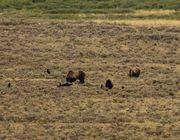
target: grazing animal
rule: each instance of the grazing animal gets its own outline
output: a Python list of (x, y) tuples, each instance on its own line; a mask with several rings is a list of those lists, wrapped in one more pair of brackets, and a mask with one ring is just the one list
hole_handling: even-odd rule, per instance
[(129, 72), (129, 77), (139, 77), (141, 70), (139, 68), (135, 67), (134, 67), (130, 69)]
[(11, 87), (11, 83), (9, 81), (8, 85), (9, 89)]
[(76, 78), (81, 82), (79, 83), (84, 83), (85, 81), (85, 75), (86, 77), (85, 72), (81, 71), (78, 71), (77, 76), (76, 74)]
[(66, 77), (66, 82), (70, 82), (71, 83), (76, 81), (77, 80), (81, 81), (80, 82), (80, 83), (84, 83), (85, 81), (85, 73), (82, 71), (75, 72), (73, 71), (69, 71)]
[(101, 88), (107, 90), (108, 89), (112, 89), (113, 88), (113, 84), (111, 80), (107, 80), (104, 86), (102, 83)]
[(47, 69), (47, 73), (50, 74), (51, 73), (49, 69)]
[(106, 82), (105, 86), (107, 87), (105, 88), (112, 89), (113, 88), (113, 84), (111, 80), (108, 79)]
[(76, 81), (77, 79), (75, 73), (76, 72), (70, 71), (69, 71), (66, 77), (66, 82), (70, 82), (71, 83)]

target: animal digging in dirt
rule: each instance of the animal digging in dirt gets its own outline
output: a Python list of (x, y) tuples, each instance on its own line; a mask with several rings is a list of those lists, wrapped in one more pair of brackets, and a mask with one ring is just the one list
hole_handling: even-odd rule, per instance
[(141, 71), (138, 67), (134, 67), (130, 69), (129, 72), (129, 77), (139, 77), (141, 72)]
[(79, 80), (79, 81), (82, 85), (85, 81), (85, 72), (81, 71), (73, 72), (75, 71), (69, 71), (66, 77), (66, 82), (62, 84), (60, 83), (58, 86), (58, 87), (63, 86), (71, 86), (73, 82), (77, 81), (75, 80)]
[(84, 83), (85, 81), (85, 73), (82, 71), (73, 72), (75, 71), (69, 71), (66, 77), (66, 81), (71, 83), (77, 81), (75, 80), (79, 80), (80, 83)]

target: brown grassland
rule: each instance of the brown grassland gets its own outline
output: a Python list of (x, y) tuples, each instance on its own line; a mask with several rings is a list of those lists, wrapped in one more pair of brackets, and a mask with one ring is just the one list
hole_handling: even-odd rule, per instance
[[(158, 26), (152, 26), (154, 22), (143, 21), (142, 26), (139, 21), (132, 21), (116, 23), (99, 21), (91, 21), (87, 22), (79, 21), (37, 20), (1, 19), (0, 22), (0, 139), (5, 139), (9, 140), (16, 139), (31, 140), (46, 139), (99, 140), (106, 139), (110, 140), (143, 139), (172, 139), (176, 140), (180, 135), (180, 87), (179, 83), (180, 79), (180, 25), (178, 21), (171, 21), (177, 23), (171, 24), (166, 24), (166, 21), (157, 21), (163, 23)], [(69, 87), (61, 87), (57, 88), (58, 83), (64, 78), (69, 70), (82, 70), (86, 72), (86, 79), (85, 84), (81, 85), (77, 83)], [(127, 77), (129, 69), (133, 66), (137, 66), (141, 68), (142, 72), (139, 78), (131, 78)], [(104, 90), (99, 87), (108, 79), (112, 79), (115, 87), (111, 90)], [(51, 73), (47, 74), (45, 69), (50, 69)], [(11, 87), (6, 86), (11, 82)]]

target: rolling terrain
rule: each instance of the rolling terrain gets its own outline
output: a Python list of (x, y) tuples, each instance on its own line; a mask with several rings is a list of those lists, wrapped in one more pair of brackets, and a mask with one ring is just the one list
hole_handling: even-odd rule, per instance
[[(95, 140), (102, 139), (116, 140), (123, 139), (170, 139), (177, 140), (180, 135), (180, 94), (179, 90), (180, 70), (180, 26), (168, 25), (152, 26), (148, 24), (136, 25), (121, 23), (96, 22), (90, 21), (85, 22), (79, 21), (39, 20), (22, 20), (16, 19), (12, 20), (0, 19), (0, 107), (0, 139), (73, 139)], [(69, 70), (83, 70), (86, 74), (86, 80), (84, 85), (76, 83), (72, 86), (68, 87), (57, 87), (58, 83), (63, 80)], [(128, 78), (128, 71), (132, 66), (137, 66), (141, 68), (141, 74), (139, 78)], [(108, 79), (112, 79), (115, 87), (111, 90), (104, 90), (99, 87)], [(45, 71), (48, 69), (52, 72), (49, 74)], [(7, 87), (10, 81), (11, 87)]]

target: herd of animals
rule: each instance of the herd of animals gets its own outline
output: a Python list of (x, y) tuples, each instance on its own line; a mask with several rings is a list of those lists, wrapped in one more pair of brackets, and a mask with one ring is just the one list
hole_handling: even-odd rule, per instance
[[(75, 81), (79, 81), (80, 84), (84, 84), (85, 83), (85, 79), (86, 75), (85, 72), (84, 72), (80, 70), (78, 71), (74, 71), (70, 70), (67, 75), (65, 79), (65, 82), (63, 83), (58, 83), (60, 84), (56, 87), (67, 86), (69, 86), (73, 85), (73, 84)], [(136, 78), (140, 76), (140, 74), (141, 70), (137, 67), (132, 67), (134, 68), (130, 68), (129, 73), (129, 75), (128, 73), (129, 77), (136, 77)], [(105, 86), (103, 83), (101, 86), (102, 89), (111, 89), (113, 88), (113, 84), (111, 80), (110, 79), (106, 80)], [(8, 85), (9, 89), (11, 87), (11, 83), (9, 81)], [(48, 69), (47, 68), (47, 73), (49, 74), (52, 72)]]
[[(62, 84), (63, 83), (59, 83), (58, 87), (65, 86), (71, 86), (74, 82), (78, 80), (80, 84), (83, 84), (85, 81), (85, 76), (86, 76), (85, 72), (84, 72), (80, 70), (81, 71), (75, 71), (77, 72), (71, 71), (69, 71), (67, 75), (64, 83)], [(140, 74), (141, 70), (137, 67), (134, 67), (130, 69), (129, 72), (129, 77), (136, 77), (136, 78), (140, 76)], [(113, 84), (111, 80), (110, 79), (106, 80), (105, 86), (103, 83), (101, 86), (102, 89), (111, 89), (113, 88)], [(48, 69), (47, 68), (47, 73), (51, 74), (50, 73), (50, 70)]]

